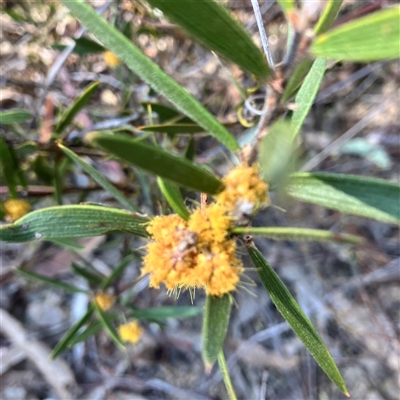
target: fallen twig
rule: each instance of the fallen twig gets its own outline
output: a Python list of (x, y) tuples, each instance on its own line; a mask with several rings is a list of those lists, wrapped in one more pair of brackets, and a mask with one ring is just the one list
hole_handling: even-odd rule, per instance
[(72, 399), (76, 397), (77, 385), (73, 373), (67, 364), (61, 360), (50, 360), (51, 349), (43, 343), (37, 340), (30, 340), (26, 331), (20, 322), (19, 322), (4, 309), (0, 309), (0, 332), (6, 336), (14, 345), (17, 348), (23, 352), (29, 360), (33, 362), (49, 384), (54, 390), (60, 400)]

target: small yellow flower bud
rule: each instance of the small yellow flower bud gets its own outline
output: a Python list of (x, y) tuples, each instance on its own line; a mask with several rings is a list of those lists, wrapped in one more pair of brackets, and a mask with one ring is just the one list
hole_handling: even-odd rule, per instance
[(120, 59), (113, 53), (111, 51), (107, 51), (103, 53), (105, 62), (106, 62), (107, 66), (108, 66), (111, 68), (113, 68), (117, 66), (121, 63)]
[(27, 201), (20, 199), (10, 199), (4, 202), (3, 206), (4, 210), (8, 217), (11, 221), (14, 221), (20, 218), (26, 214), (30, 211), (30, 205)]
[(138, 322), (134, 321), (121, 325), (118, 327), (118, 331), (120, 336), (123, 341), (132, 343), (133, 344), (137, 342), (139, 340), (142, 335), (143, 331)]
[(103, 311), (107, 311), (112, 308), (117, 298), (113, 295), (102, 292), (100, 292), (94, 298), (97, 304)]

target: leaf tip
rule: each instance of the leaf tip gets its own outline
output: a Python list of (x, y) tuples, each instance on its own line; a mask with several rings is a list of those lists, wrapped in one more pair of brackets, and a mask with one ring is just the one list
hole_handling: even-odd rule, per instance
[(99, 136), (100, 135), (96, 132), (90, 132), (85, 135), (85, 142), (90, 143), (95, 143)]
[(205, 365), (205, 371), (206, 375), (209, 375), (211, 372), (213, 365), (213, 363), (209, 363), (206, 361), (204, 361)]

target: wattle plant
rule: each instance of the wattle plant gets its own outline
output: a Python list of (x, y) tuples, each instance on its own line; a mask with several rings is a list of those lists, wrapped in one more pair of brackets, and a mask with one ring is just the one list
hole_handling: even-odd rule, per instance
[[(264, 286), (277, 308), (325, 372), (344, 394), (349, 394), (332, 357), (312, 324), (255, 244), (252, 237), (258, 235), (273, 239), (330, 241), (354, 244), (360, 243), (360, 238), (349, 234), (310, 229), (273, 227), (251, 227), (251, 221), (259, 209), (270, 206), (268, 191), (285, 192), (289, 197), (347, 213), (391, 223), (400, 222), (400, 186), (381, 179), (339, 174), (296, 172), (296, 153), (300, 140), (300, 129), (313, 103), (327, 67), (327, 59), (368, 62), (399, 57), (399, 25), (400, 7), (395, 5), (330, 29), (340, 9), (341, 1), (329, 0), (316, 24), (294, 1), (279, 1), (285, 12), (291, 33), (283, 60), (275, 65), (272, 61), (267, 42), (263, 41), (266, 58), (244, 30), (221, 4), (210, 0), (184, 1), (148, 0), (149, 5), (162, 11), (166, 17), (183, 28), (193, 38), (228, 61), (254, 75), (265, 88), (264, 106), (251, 143), (241, 146), (235, 137), (191, 95), (148, 58), (125, 36), (82, 0), (64, 0), (65, 5), (99, 41), (116, 67), (120, 61), (171, 103), (176, 109), (148, 103), (149, 110), (170, 115), (163, 124), (152, 124), (134, 130), (134, 135), (111, 132), (89, 133), (85, 138), (88, 146), (102, 149), (102, 153), (155, 175), (161, 192), (170, 206), (171, 214), (146, 216), (134, 202), (73, 151), (75, 146), (67, 140), (67, 128), (95, 91), (98, 84), (93, 84), (60, 116), (47, 151), (56, 153), (53, 179), (57, 201), (61, 204), (64, 163), (74, 162), (120, 203), (120, 209), (96, 204), (58, 205), (29, 212), (29, 204), (18, 199), (18, 185), (26, 186), (15, 149), (0, 138), (2, 168), (11, 198), (4, 203), (4, 211), (12, 223), (0, 226), (0, 240), (14, 242), (46, 240), (67, 244), (69, 239), (119, 232), (140, 236), (149, 239), (144, 251), (142, 274), (149, 274), (151, 287), (162, 288), (178, 293), (182, 290), (205, 290), (207, 295), (203, 324), (203, 359), (208, 371), (218, 359), (230, 399), (235, 398), (222, 349), (228, 326), (232, 297), (240, 287), (244, 266), (237, 249), (238, 243), (245, 246)], [(129, 261), (129, 256), (118, 264), (112, 276), (100, 278), (75, 265), (73, 270), (90, 281), (97, 291), (87, 312), (66, 334), (54, 350), (54, 356), (104, 327), (118, 346), (137, 342), (142, 331), (136, 320), (116, 326), (116, 315), (110, 311), (119, 300), (116, 294), (107, 294), (107, 288), (121, 275)], [(221, 178), (194, 162), (191, 154), (177, 155), (168, 138), (180, 133), (209, 132), (237, 158), (237, 165)], [(170, 310), (131, 310), (129, 316), (133, 319), (154, 319), (171, 316)], [(1, 113), (1, 124), (14, 124), (30, 117), (29, 113), (19, 110)], [(21, 269), (24, 275), (73, 291), (81, 290)], [(188, 207), (179, 187), (198, 193), (201, 201)], [(172, 315), (190, 315), (200, 310), (194, 306), (192, 310), (176, 308)], [(163, 132), (162, 140), (153, 132)], [(258, 18), (257, 2), (252, 1)], [(187, 117), (181, 124), (181, 113)], [(148, 136), (135, 137), (138, 132)], [(34, 147), (29, 154), (40, 150)]]

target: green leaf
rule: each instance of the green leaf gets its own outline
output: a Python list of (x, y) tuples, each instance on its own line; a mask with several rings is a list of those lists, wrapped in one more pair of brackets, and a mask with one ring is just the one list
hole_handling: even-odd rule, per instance
[(392, 223), (396, 223), (400, 221), (400, 185), (381, 179), (370, 178), (359, 176), (339, 174), (311, 173), (296, 173), (291, 176), (286, 189), (287, 193), (291, 196), (299, 200), (319, 205), (346, 213), (374, 219), (385, 222)]
[(32, 141), (26, 141), (15, 147), (15, 152), (18, 158), (25, 158), (30, 155), (34, 154), (38, 152), (39, 148), (38, 144)]
[(55, 128), (54, 132), (56, 137), (57, 137), (64, 132), (65, 128), (67, 128), (74, 118), (81, 110), (87, 103), (90, 100), (100, 83), (101, 82), (94, 82), (85, 88), (85, 89), (82, 93), (72, 104), (61, 116), (59, 121)]
[(50, 359), (54, 359), (62, 352), (67, 348), (71, 346), (73, 341), (81, 327), (87, 323), (92, 315), (94, 310), (93, 306), (90, 306), (85, 314), (81, 318), (78, 322), (71, 327), (60, 340), (54, 348), (50, 356)]
[(84, 248), (84, 246), (80, 245), (76, 240), (68, 238), (60, 238), (56, 239), (52, 239), (48, 240), (50, 242), (66, 249), (77, 251), (83, 250)]
[(115, 136), (100, 134), (93, 134), (91, 137), (93, 141), (111, 153), (128, 162), (156, 175), (192, 189), (211, 194), (217, 193), (222, 187), (221, 181), (201, 167), (196, 165), (184, 158), (173, 155), (159, 148), (142, 143), (123, 136)]
[(203, 343), (202, 350), (202, 356), (207, 370), (210, 370), (220, 354), (227, 332), (231, 308), (231, 298), (229, 294), (226, 294), (220, 297), (207, 296), (205, 306), (203, 319), (202, 338)]
[(241, 26), (231, 16), (223, 6), (214, 0), (147, 0), (150, 5), (159, 9), (173, 22), (184, 28), (189, 34), (200, 42), (206, 47), (214, 51), (228, 60), (238, 65), (245, 70), (253, 74), (259, 78), (266, 78), (270, 72), (268, 66), (262, 53), (254, 43), (251, 38)]
[(180, 117), (183, 117), (178, 111), (172, 108), (159, 103), (145, 102), (141, 102), (141, 104), (146, 110), (150, 105), (151, 110), (156, 113), (158, 114), (158, 118), (161, 123), (163, 123), (172, 119), (176, 119)]
[(277, 0), (277, 1), (284, 11), (286, 15), (287, 14), (292, 11), (295, 7), (295, 0)]
[[(100, 53), (104, 52), (107, 50), (103, 46), (96, 42), (86, 37), (81, 37), (73, 40), (76, 42), (74, 49), (73, 48), (73, 53), (84, 56), (86, 55)], [(57, 44), (52, 45), (52, 47), (56, 49), (62, 51), (68, 46)]]
[(99, 306), (96, 301), (93, 301), (93, 305), (97, 315), (100, 321), (112, 340), (113, 340), (116, 345), (122, 349), (125, 349), (125, 346), (118, 333), (115, 329), (112, 324), (112, 322), (108, 316)]
[(392, 59), (400, 57), (400, 6), (397, 5), (368, 15), (357, 19), (342, 25), (335, 29), (318, 36), (310, 49), (316, 56), (351, 61), (374, 61), (379, 60)]
[(101, 186), (109, 193), (125, 208), (129, 210), (134, 211), (140, 212), (140, 209), (133, 203), (121, 192), (101, 174), (93, 167), (77, 155), (72, 151), (66, 147), (58, 143), (58, 146), (72, 161), (76, 163), (87, 173)]
[(291, 126), (293, 130), (293, 140), (297, 136), (306, 117), (313, 103), (323, 78), (326, 67), (326, 60), (318, 57), (314, 62), (296, 96), (295, 101), (297, 108), (293, 113), (291, 120)]
[[(72, 338), (69, 344), (71, 347), (81, 342), (83, 342), (87, 340), (99, 332), (103, 329), (103, 325), (102, 322), (98, 321), (90, 321), (86, 328)], [(111, 315), (109, 314), (105, 316), (109, 317)]]
[(189, 160), (189, 161), (193, 161), (195, 157), (196, 153), (195, 145), (195, 141), (193, 137), (193, 135), (189, 140), (189, 142), (185, 150), (185, 158)]
[(299, 62), (294, 71), (291, 75), (288, 82), (285, 87), (283, 97), (282, 95), (281, 103), (284, 104), (292, 97), (299, 87), (304, 78), (307, 74), (311, 68), (313, 61), (312, 59), (307, 58)]
[(270, 239), (281, 240), (306, 241), (335, 242), (341, 243), (360, 244), (362, 240), (360, 237), (354, 235), (341, 233), (337, 233), (323, 230), (302, 228), (286, 227), (236, 227), (231, 231), (236, 234), (260, 236), (266, 237)]
[(146, 309), (141, 310), (130, 307), (130, 315), (134, 318), (141, 320), (149, 320), (153, 321), (164, 320), (168, 318), (186, 318), (194, 316), (198, 314), (202, 311), (201, 307), (190, 306), (186, 307), (178, 306), (167, 306), (163, 307), (157, 307)]
[(110, 50), (119, 58), (135, 73), (155, 90), (164, 96), (182, 112), (191, 118), (201, 126), (229, 149), (235, 151), (240, 150), (236, 140), (207, 110), (184, 89), (165, 73), (136, 47), (121, 33), (109, 24), (90, 7), (81, 0), (63, 0), (64, 4), (76, 18), (80, 19), (87, 28)]
[(279, 184), (283, 182), (287, 174), (294, 171), (294, 162), (295, 160), (293, 154), (295, 146), (293, 139), (293, 130), (288, 122), (283, 120), (278, 120), (268, 128), (268, 134), (264, 137), (260, 143), (258, 158), (258, 161), (261, 166), (261, 176), (263, 180), (269, 183), (271, 189), (276, 188)]
[(72, 262), (71, 267), (75, 273), (79, 275), (91, 283), (95, 285), (100, 285), (103, 280), (103, 278), (96, 274), (89, 271), (88, 272), (88, 268), (83, 268)]
[(32, 118), (32, 114), (27, 110), (19, 109), (12, 109), (14, 110), (5, 111), (1, 111), (0, 114), (0, 124), (7, 125), (9, 125), (15, 123), (19, 123), (31, 118)]
[(101, 282), (100, 289), (104, 290), (114, 283), (117, 278), (123, 273), (125, 269), (134, 258), (134, 256), (133, 255), (129, 255), (124, 258), (112, 272), (112, 273)]
[(204, 132), (204, 128), (196, 124), (179, 124), (176, 123), (174, 124), (149, 125), (138, 128), (142, 131), (161, 132), (171, 134), (180, 134), (199, 133)]
[(190, 214), (184, 203), (179, 187), (169, 181), (158, 178), (157, 181), (160, 189), (163, 195), (166, 199), (171, 208), (182, 218), (187, 221), (189, 218)]
[(12, 224), (0, 226), (0, 241), (22, 242), (42, 239), (42, 240), (62, 238), (97, 236), (116, 231), (126, 232), (140, 236), (147, 237), (146, 226), (149, 220), (148, 218), (139, 214), (113, 208), (109, 207), (78, 205), (70, 205), (68, 206), (58, 206), (46, 208), (29, 213)]
[(344, 381), (333, 359), (325, 345), (310, 321), (303, 312), (298, 304), (279, 277), (267, 262), (259, 250), (255, 248), (254, 244), (247, 245), (250, 256), (271, 299), (284, 318), (304, 344), (324, 371), (343, 393), (348, 394)]
[(68, 284), (64, 283), (57, 279), (53, 279), (33, 272), (15, 268), (14, 271), (19, 274), (29, 279), (35, 280), (64, 290), (73, 293), (86, 293), (86, 291), (84, 290)]
[(314, 29), (314, 34), (318, 36), (319, 35), (325, 33), (331, 26), (335, 20), (338, 14), (342, 4), (344, 0), (328, 0), (323, 13), (319, 20)]
[(7, 144), (3, 138), (4, 137), (0, 137), (0, 156), (1, 154), (0, 160), (4, 176), (11, 198), (17, 198), (18, 172), (18, 166), (15, 158), (11, 148)]

